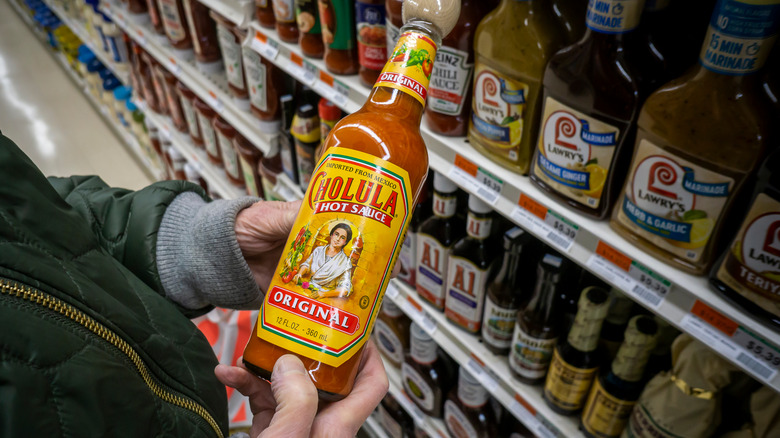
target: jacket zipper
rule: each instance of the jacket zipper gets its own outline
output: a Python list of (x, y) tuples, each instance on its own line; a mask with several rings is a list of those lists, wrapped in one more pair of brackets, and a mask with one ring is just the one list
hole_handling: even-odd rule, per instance
[(11, 280), (0, 278), (0, 295), (14, 296), (56, 312), (72, 320), (103, 339), (124, 353), (133, 364), (152, 393), (167, 403), (189, 410), (204, 419), (212, 428), (218, 437), (225, 438), (216, 421), (203, 406), (188, 398), (178, 395), (167, 389), (153, 377), (140, 355), (124, 340), (114, 332), (99, 322), (74, 307), (47, 293)]

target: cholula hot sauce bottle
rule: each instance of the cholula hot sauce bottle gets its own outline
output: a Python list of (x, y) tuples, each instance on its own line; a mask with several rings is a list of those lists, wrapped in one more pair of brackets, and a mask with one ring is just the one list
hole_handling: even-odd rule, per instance
[(405, 5), (406, 22), (393, 56), (386, 64), (363, 107), (340, 121), (328, 135), (322, 157), (317, 165), (280, 261), (266, 293), (255, 331), (245, 350), (243, 360), (248, 369), (269, 380), (275, 361), (283, 354), (294, 353), (303, 361), (323, 400), (334, 401), (344, 398), (352, 389), (365, 344), (368, 340), (417, 198), (427, 173), (427, 153), (419, 129), (436, 49), (443, 36), (453, 28), (459, 13), (459, 3), (418, 1)]

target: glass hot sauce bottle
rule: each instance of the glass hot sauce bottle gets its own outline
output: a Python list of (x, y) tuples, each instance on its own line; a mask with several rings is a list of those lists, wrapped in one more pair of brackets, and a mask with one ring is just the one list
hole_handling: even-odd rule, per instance
[[(256, 326), (244, 352), (243, 359), (247, 369), (268, 380), (276, 360), (284, 354), (295, 354), (301, 359), (323, 400), (334, 401), (346, 397), (352, 389), (362, 355), (399, 252), (416, 200), (427, 174), (427, 151), (419, 129), (430, 75), (421, 66), (389, 61), (363, 107), (337, 123), (326, 139), (323, 156), (318, 163), (278, 265), (268, 288)], [(437, 46), (454, 25), (459, 13), (459, 3), (453, 0), (434, 3), (424, 0), (407, 4), (404, 11), (406, 20), (398, 45), (407, 47), (407, 57), (433, 61)], [(329, 264), (322, 269), (327, 258)]]
[(606, 217), (617, 194), (633, 145), (636, 121), (641, 103), (638, 79), (626, 60), (627, 38), (638, 27), (644, 0), (606, 0), (589, 3), (586, 21), (587, 31), (580, 41), (561, 50), (552, 57), (544, 72), (544, 102), (539, 132), (529, 177), (536, 185), (555, 196), (570, 207), (599, 219)]

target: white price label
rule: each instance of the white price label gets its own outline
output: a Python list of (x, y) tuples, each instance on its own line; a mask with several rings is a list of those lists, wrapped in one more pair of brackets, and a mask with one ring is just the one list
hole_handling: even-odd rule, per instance
[(399, 305), (411, 319), (431, 336), (435, 334), (437, 327), (436, 321), (423, 310), (421, 310), (420, 304), (413, 301), (410, 296)]
[(746, 354), (738, 356), (737, 360), (758, 374), (771, 375), (771, 373), (780, 369), (780, 351), (746, 329), (740, 326), (732, 336), (732, 340), (745, 351)]
[(396, 300), (399, 295), (399, 292), (397, 288), (393, 283), (393, 281), (391, 281), (388, 285), (386, 290), (385, 295), (394, 301)]
[(279, 46), (277, 42), (273, 40), (268, 38), (263, 34), (256, 32), (255, 34), (255, 38), (253, 38), (251, 43), (251, 47), (261, 55), (270, 61), (273, 61), (279, 53)]
[(182, 68), (172, 56), (169, 56), (167, 59), (168, 61), (166, 66), (169, 71), (175, 76), (178, 78), (180, 77), (182, 72)]
[[(499, 198), (499, 196), (502, 185), (497, 185), (497, 183), (491, 185), (487, 185), (481, 182), (466, 171), (454, 164), (450, 169), (447, 176), (452, 180), (460, 185), (468, 192), (476, 195), (484, 201), (491, 205), (495, 205)], [(489, 177), (487, 178), (491, 181), (494, 181)], [(495, 187), (499, 187), (496, 191)]]
[(481, 385), (491, 393), (494, 393), (498, 387), (498, 384), (495, 378), (492, 377), (489, 371), (484, 368), (485, 367), (476, 360), (471, 357), (467, 363), (466, 367), (473, 376), (479, 381)]
[(304, 76), (304, 80), (306, 84), (312, 86), (319, 76), (319, 69), (313, 64), (305, 60), (304, 59), (303, 66), (305, 71)]
[(633, 296), (640, 301), (657, 310), (663, 302), (671, 287), (670, 282), (633, 262), (627, 272), (607, 260), (598, 254), (592, 254), (585, 265), (592, 271), (599, 274), (609, 282), (616, 286), (625, 293)]
[(538, 420), (533, 413), (529, 411), (526, 407), (517, 400), (513, 400), (509, 407), (510, 412), (522, 423), (530, 430), (535, 430), (543, 426), (541, 424)]
[(206, 103), (214, 109), (217, 113), (221, 115), (226, 107), (219, 97), (214, 91), (209, 91), (207, 96)]
[(511, 217), (523, 227), (535, 234), (542, 237), (546, 242), (559, 249), (567, 253), (570, 251), (576, 239), (578, 228), (569, 222), (557, 218), (551, 214), (547, 214), (544, 221), (524, 208), (518, 206), (512, 210)]

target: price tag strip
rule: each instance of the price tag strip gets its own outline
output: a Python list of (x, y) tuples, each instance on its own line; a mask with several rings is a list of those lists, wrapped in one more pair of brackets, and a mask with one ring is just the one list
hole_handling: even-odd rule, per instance
[(509, 407), (509, 409), (515, 417), (525, 424), (527, 428), (539, 436), (545, 438), (557, 438), (564, 436), (559, 433), (555, 427), (550, 424), (547, 420), (537, 414), (536, 410), (518, 394), (516, 392), (514, 399)]
[(299, 55), (293, 52), (290, 52), (290, 57), (286, 67), (289, 73), (299, 81), (308, 86), (312, 86), (317, 76), (305, 67), (308, 63), (304, 64), (303, 58)]
[[(323, 71), (319, 70), (317, 74), (319, 78), (313, 82), (312, 89), (319, 94), (345, 110), (348, 103), (349, 89), (346, 85), (335, 79), (329, 74)], [(306, 64), (304, 64), (304, 68), (308, 68)]]
[(278, 42), (268, 38), (266, 35), (259, 31), (255, 31), (255, 35), (250, 44), (250, 46), (264, 57), (271, 61), (275, 59), (279, 52), (279, 47)]
[(756, 377), (766, 382), (771, 382), (780, 368), (780, 350), (770, 344), (722, 314), (697, 299), (690, 311), (681, 321), (682, 328), (728, 358), (742, 365)]
[(480, 382), (480, 384), (492, 394), (498, 389), (498, 384), (496, 380), (492, 375), (489, 370), (486, 369), (484, 363), (472, 353), (466, 365), (466, 367), (471, 374)]
[(571, 250), (579, 231), (579, 226), (560, 215), (547, 208), (538, 202), (526, 195), (521, 193), (519, 206), (515, 207), (511, 214), (512, 218), (529, 231), (541, 236), (549, 243), (567, 253)]
[(418, 302), (410, 296), (406, 296), (406, 299), (401, 302), (399, 306), (414, 322), (426, 331), (431, 337), (435, 334), (437, 327), (435, 320), (429, 316)]
[(466, 188), (467, 191), (476, 195), (489, 204), (494, 206), (498, 200), (503, 187), (503, 181), (493, 175), (457, 153), (454, 162), (447, 176), (453, 181)]
[(586, 266), (593, 271), (600, 274), (610, 282), (616, 285), (626, 293), (633, 296), (653, 309), (658, 310), (671, 289), (673, 283), (647, 268), (638, 262), (631, 259), (600, 240), (596, 252), (588, 259)]

